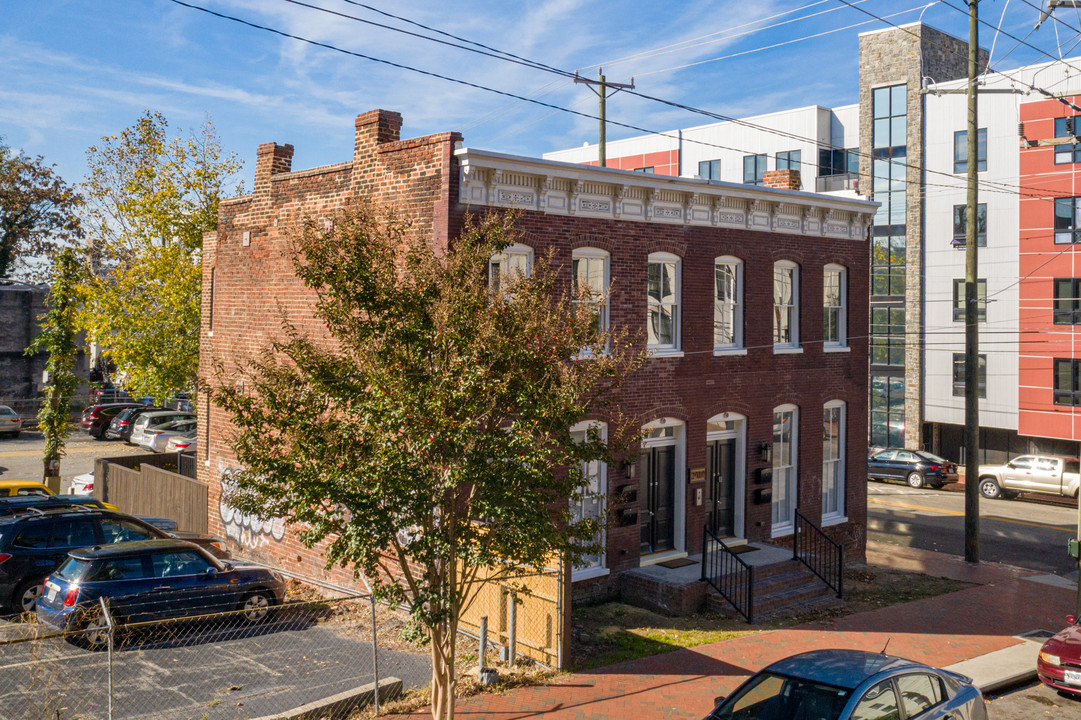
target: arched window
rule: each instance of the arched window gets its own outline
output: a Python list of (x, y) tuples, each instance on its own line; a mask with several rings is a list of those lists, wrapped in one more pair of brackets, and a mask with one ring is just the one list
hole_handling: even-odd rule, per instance
[(824, 267), (823, 280), (824, 350), (847, 348), (847, 269), (843, 266), (835, 264), (829, 264)]
[(743, 349), (743, 263), (739, 258), (728, 256), (715, 258), (714, 297), (715, 301), (714, 316), (714, 351)]
[(800, 350), (799, 327), (799, 266), (794, 262), (783, 260), (774, 263), (774, 303), (773, 336), (775, 352), (796, 351)]
[(846, 403), (839, 400), (834, 400), (824, 404), (823, 417), (822, 519), (822, 523), (841, 521), (845, 516), (844, 498), (845, 494), (845, 446), (846, 424)]
[(658, 253), (649, 254), (648, 276), (647, 327), (649, 349), (657, 353), (678, 352), (680, 348), (680, 285), (681, 259), (677, 256), (667, 253)]
[(511, 285), (519, 278), (530, 276), (532, 267), (534, 253), (531, 247), (517, 243), (507, 247), (500, 253), (493, 255), (489, 263), (489, 285), (492, 290), (497, 293)]

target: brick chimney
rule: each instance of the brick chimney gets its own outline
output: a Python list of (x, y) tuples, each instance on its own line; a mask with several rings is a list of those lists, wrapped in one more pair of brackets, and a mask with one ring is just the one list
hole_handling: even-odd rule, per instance
[(354, 161), (360, 160), (363, 156), (371, 153), (376, 146), (400, 140), (400, 131), (403, 121), (402, 115), (397, 112), (378, 109), (358, 115), (355, 122), (356, 127)]
[(801, 175), (799, 170), (784, 169), (765, 172), (763, 178), (763, 184), (767, 187), (794, 190), (801, 190)]

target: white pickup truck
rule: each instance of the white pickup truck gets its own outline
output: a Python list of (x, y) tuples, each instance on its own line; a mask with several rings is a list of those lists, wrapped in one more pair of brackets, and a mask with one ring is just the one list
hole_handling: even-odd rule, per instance
[(1015, 458), (1003, 465), (981, 465), (978, 472), (980, 494), (987, 498), (1011, 497), (1022, 491), (1077, 497), (1081, 479), (1081, 462), (1076, 458), (1046, 455), (1024, 455)]

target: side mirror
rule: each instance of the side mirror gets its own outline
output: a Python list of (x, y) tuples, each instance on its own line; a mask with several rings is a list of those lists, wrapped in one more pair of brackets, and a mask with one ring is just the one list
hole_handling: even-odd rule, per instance
[(217, 574), (217, 568), (213, 567), (208, 567), (206, 570), (205, 574), (207, 577), (211, 577)]
[(1071, 614), (1066, 616), (1066, 622), (1071, 625), (1076, 623), (1078, 618)]

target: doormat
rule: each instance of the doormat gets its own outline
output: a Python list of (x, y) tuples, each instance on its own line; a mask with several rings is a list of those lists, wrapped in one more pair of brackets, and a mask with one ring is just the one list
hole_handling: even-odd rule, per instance
[(748, 545), (742, 545), (738, 546), (729, 548), (731, 553), (736, 554), (741, 554), (750, 552), (758, 550), (758, 548)]
[(656, 564), (663, 568), (673, 569), (696, 564), (698, 562), (687, 558), (680, 558), (658, 563)]

